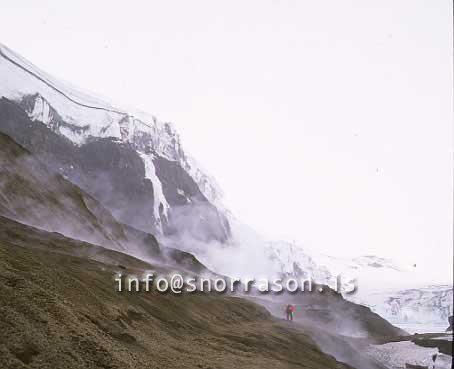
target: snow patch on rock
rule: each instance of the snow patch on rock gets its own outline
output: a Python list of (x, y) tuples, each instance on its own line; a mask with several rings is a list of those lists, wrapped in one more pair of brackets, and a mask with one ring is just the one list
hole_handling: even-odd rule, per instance
[(154, 202), (153, 206), (154, 216), (158, 222), (158, 226), (162, 227), (161, 217), (161, 213), (166, 219), (169, 205), (164, 195), (163, 191), (162, 184), (157, 175), (153, 161), (154, 157), (153, 154), (147, 154), (139, 152), (138, 153), (144, 163), (145, 173), (145, 178), (149, 179), (152, 183), (153, 187)]
[(433, 363), (432, 356), (439, 353), (437, 348), (425, 348), (418, 346), (412, 342), (405, 341), (403, 342), (397, 342), (380, 345), (370, 345), (367, 351), (367, 353), (381, 363), (385, 363), (389, 369), (397, 369), (406, 368), (405, 364), (410, 364), (430, 367), (428, 368), (433, 368)]

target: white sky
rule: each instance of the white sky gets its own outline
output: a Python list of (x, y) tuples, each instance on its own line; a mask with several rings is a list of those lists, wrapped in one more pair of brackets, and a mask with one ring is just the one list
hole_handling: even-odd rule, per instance
[(217, 178), (225, 193), (225, 203), (243, 220), (257, 229), (272, 235), (298, 239), (310, 247), (335, 255), (375, 254), (418, 265), (434, 281), (452, 281), (453, 102), (452, 2), (447, 0), (305, 1), (235, 0), (217, 1), (19, 1), (2, 3), (0, 13), (0, 41), (48, 72), (89, 90), (154, 114), (162, 120), (174, 122), (182, 137), (184, 146)]

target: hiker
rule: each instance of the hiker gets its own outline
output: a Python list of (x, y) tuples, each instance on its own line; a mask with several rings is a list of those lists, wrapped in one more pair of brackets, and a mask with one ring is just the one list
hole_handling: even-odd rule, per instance
[(294, 306), (290, 304), (289, 303), (286, 307), (286, 312), (287, 320), (291, 320), (293, 321)]

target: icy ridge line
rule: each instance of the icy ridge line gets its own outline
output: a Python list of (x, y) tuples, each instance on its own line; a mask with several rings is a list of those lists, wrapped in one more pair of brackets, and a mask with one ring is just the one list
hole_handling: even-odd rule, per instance
[[(94, 109), (103, 110), (109, 112), (126, 115), (128, 115), (128, 113), (124, 111), (115, 110), (97, 106), (88, 105), (77, 101), (64, 92), (59, 89), (49, 82), (35, 73), (28, 69), (5, 54), (4, 50), (8, 50), (9, 49), (0, 43), (0, 56), (1, 56), (19, 68), (28, 73), (48, 86), (72, 102), (83, 107)], [(148, 125), (143, 122), (142, 123), (150, 128), (152, 127)]]
[[(100, 137), (112, 137), (135, 144), (138, 153), (148, 153), (147, 149), (151, 149), (167, 159), (178, 162), (198, 184), (201, 191), (209, 201), (219, 205), (222, 192), (214, 179), (208, 175), (196, 164), (195, 160), (184, 152), (181, 145), (179, 136), (171, 123), (158, 121), (155, 116), (140, 112), (129, 111), (125, 109), (113, 108), (111, 104), (92, 95), (81, 91), (76, 87), (70, 86), (55, 79), (0, 43), (0, 56), (9, 63), (35, 79), (44, 85), (43, 87), (33, 86), (34, 90), (30, 92), (31, 86), (23, 89), (29, 91), (17, 91), (17, 85), (12, 91), (6, 79), (6, 86), (0, 86), (0, 95), (15, 99), (30, 95), (36, 95), (34, 107), (27, 112), (32, 120), (42, 118), (44, 123), (49, 126), (53, 118), (49, 113), (52, 108), (69, 125), (58, 127), (59, 133), (67, 137), (76, 144), (83, 144), (87, 136)], [(82, 109), (90, 109), (100, 113), (92, 113), (77, 111), (61, 102), (62, 98)], [(153, 125), (146, 123), (143, 119), (151, 119)], [(19, 76), (19, 82), (26, 82), (23, 77)], [(139, 125), (145, 127), (140, 130)], [(73, 129), (68, 128), (74, 124)], [(99, 115), (103, 111), (105, 115)]]

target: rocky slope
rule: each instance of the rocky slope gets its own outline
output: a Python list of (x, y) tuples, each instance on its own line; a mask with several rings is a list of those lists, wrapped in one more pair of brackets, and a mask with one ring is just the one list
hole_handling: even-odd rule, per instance
[[(57, 232), (109, 248), (126, 251), (130, 249), (131, 254), (138, 250), (133, 249), (134, 244), (128, 240), (128, 234), (132, 229), (117, 222), (107, 209), (102, 206), (93, 198), (58, 174), (51, 171), (43, 164), (9, 137), (4, 134), (0, 133), (0, 196), (2, 203), (0, 210), (0, 214), (53, 232)], [(149, 246), (156, 256), (159, 252), (159, 247), (155, 239), (151, 235)]]
[(243, 299), (216, 294), (201, 293), (176, 295), (153, 292), (118, 292), (114, 278), (119, 270), (124, 274), (140, 274), (150, 270), (162, 275), (171, 272), (163, 266), (148, 264), (127, 255), (21, 225), (0, 217), (0, 227), (10, 229), (13, 234), (0, 233), (0, 344), (0, 365), (5, 368), (144, 368), (283, 368), (346, 369), (351, 367), (337, 361), (331, 356), (324, 353), (302, 328), (274, 319), (263, 307)]
[[(72, 183), (64, 179), (61, 175), (50, 170), (33, 155), (4, 134), (0, 133), (0, 215), (52, 232), (57, 232), (63, 235), (102, 246), (106, 248), (124, 252), (146, 260), (155, 260), (165, 264), (177, 265), (191, 270), (204, 271), (209, 271), (191, 255), (182, 251), (160, 246), (154, 236), (117, 221), (108, 210), (95, 199)], [(14, 233), (12, 229), (1, 227), (2, 231), (5, 235)]]
[(146, 232), (170, 236), (181, 234), (203, 241), (214, 240), (224, 242), (229, 236), (229, 225), (225, 216), (213, 204), (219, 200), (220, 193), (213, 179), (206, 175), (184, 151), (177, 133), (171, 124), (158, 121), (154, 116), (119, 107), (85, 93), (53, 78), (4, 46), (0, 44), (0, 97), (3, 97), (0, 108), (0, 130), (38, 156), (49, 168), (56, 170), (102, 203), (121, 221)]

